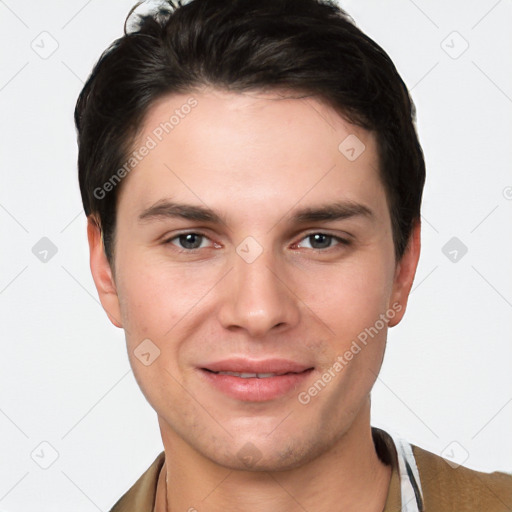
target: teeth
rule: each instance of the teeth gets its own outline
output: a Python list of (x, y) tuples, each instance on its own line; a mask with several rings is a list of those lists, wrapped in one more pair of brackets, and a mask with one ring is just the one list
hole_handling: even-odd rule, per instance
[(245, 373), (233, 372), (225, 371), (221, 371), (216, 373), (223, 375), (229, 375), (238, 377), (243, 378), (267, 378), (276, 376), (278, 374), (270, 373)]

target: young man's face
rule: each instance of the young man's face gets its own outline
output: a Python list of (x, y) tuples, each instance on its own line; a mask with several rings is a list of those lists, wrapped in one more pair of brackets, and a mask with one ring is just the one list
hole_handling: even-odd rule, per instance
[[(384, 188), (379, 178), (376, 141), (373, 134), (349, 124), (324, 104), (312, 99), (284, 99), (259, 93), (239, 94), (211, 90), (198, 94), (172, 96), (159, 101), (150, 109), (134, 150), (152, 140), (157, 143), (124, 180), (118, 202), (114, 285), (94, 225), (89, 226), (93, 274), (105, 309), (114, 323), (125, 328), (130, 361), (141, 390), (158, 414), (164, 440), (231, 468), (285, 469), (298, 466), (329, 450), (343, 436), (369, 423), (369, 394), (383, 359), (387, 328), (401, 321), (419, 255), (418, 228), (401, 263), (395, 263), (390, 214)], [(167, 134), (161, 128), (177, 110), (181, 113)], [(257, 377), (222, 374), (217, 371), (268, 374)], [(183, 108), (192, 95), (198, 102), (194, 108)]]

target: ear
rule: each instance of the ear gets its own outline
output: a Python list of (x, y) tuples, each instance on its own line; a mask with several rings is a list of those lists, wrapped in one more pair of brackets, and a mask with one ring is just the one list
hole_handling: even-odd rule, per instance
[(111, 268), (106, 256), (103, 241), (102, 234), (99, 221), (92, 215), (88, 215), (87, 232), (90, 255), (90, 266), (93, 278), (101, 303), (111, 322), (117, 327), (122, 327), (120, 309), (116, 286)]
[(389, 326), (392, 327), (398, 324), (404, 316), (409, 296), (415, 275), (419, 259), (421, 246), (420, 234), (421, 232), (421, 224), (418, 218), (414, 224), (407, 246), (403, 255), (396, 267), (393, 285), (389, 306), (395, 310), (396, 314), (393, 319), (389, 321)]

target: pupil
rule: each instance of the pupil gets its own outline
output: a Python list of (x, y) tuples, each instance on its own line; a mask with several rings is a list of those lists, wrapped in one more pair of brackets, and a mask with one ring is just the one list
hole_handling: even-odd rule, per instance
[(193, 249), (198, 248), (201, 244), (201, 235), (199, 235), (192, 233), (188, 233), (190, 234), (180, 235), (180, 242), (183, 247), (189, 249)]
[(310, 242), (313, 247), (318, 248), (324, 248), (329, 247), (330, 243), (332, 237), (330, 235), (320, 234), (315, 234), (310, 236)]

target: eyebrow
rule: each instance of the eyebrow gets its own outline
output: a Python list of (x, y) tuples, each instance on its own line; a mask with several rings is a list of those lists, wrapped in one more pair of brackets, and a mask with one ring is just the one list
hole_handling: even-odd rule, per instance
[(212, 210), (206, 207), (178, 203), (163, 199), (159, 201), (141, 212), (138, 217), (139, 222), (164, 219), (167, 218), (182, 218), (187, 220), (207, 222), (216, 224), (220, 224), (224, 223), (220, 216)]
[[(354, 217), (365, 217), (370, 219), (374, 217), (373, 211), (365, 205), (351, 201), (341, 201), (315, 207), (307, 207), (295, 211), (288, 221), (293, 224), (302, 224), (310, 222), (329, 222), (346, 219)], [(168, 218), (180, 218), (188, 220), (206, 222), (214, 224), (226, 224), (220, 215), (211, 209), (203, 206), (178, 203), (164, 199), (147, 208), (140, 213), (138, 217), (139, 222), (146, 222)]]
[(292, 223), (302, 224), (302, 223), (322, 221), (327, 222), (346, 219), (348, 218), (361, 216), (371, 219), (374, 215), (371, 209), (362, 204), (351, 201), (342, 201), (316, 207), (309, 207), (301, 209), (295, 212), (291, 219)]

